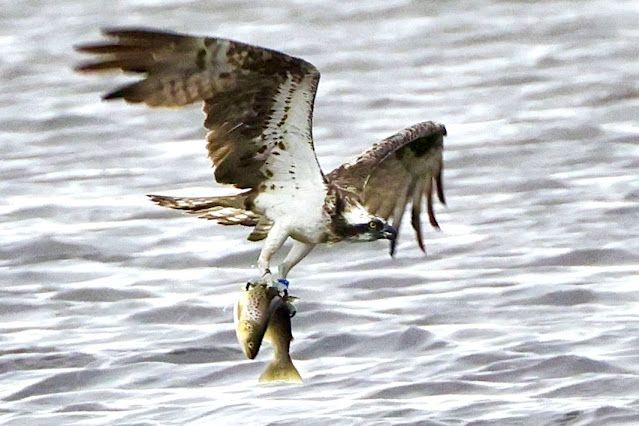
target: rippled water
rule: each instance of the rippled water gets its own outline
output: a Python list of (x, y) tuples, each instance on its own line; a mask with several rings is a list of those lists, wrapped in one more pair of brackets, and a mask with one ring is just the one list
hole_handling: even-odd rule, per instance
[[(0, 421), (4, 424), (167, 424), (576, 425), (639, 424), (639, 46), (639, 7), (637, 1), (445, 2), (392, 1), (328, 2), (169, 1), (134, 0), (113, 2), (28, 0), (3, 3), (0, 15), (0, 155), (0, 321)], [(205, 154), (199, 106), (173, 112), (99, 101), (99, 94), (123, 78), (90, 78), (73, 74), (70, 66), (79, 59), (70, 46), (97, 38), (99, 27), (123, 24), (150, 26), (233, 38), (287, 51), (312, 61), (323, 73), (316, 106), (316, 146), (324, 169), (328, 171), (380, 139), (412, 123), (431, 119), (447, 124), (445, 185), (449, 207), (436, 206), (442, 232), (427, 232), (428, 257), (423, 256), (405, 228), (396, 260), (388, 258), (386, 244), (339, 245), (314, 251), (291, 275), (293, 292), (301, 298), (294, 322), (293, 356), (306, 384), (299, 386), (257, 386), (256, 379), (270, 356), (268, 345), (255, 362), (245, 361), (235, 339), (230, 313), (240, 283), (256, 276), (254, 265), (260, 246), (245, 241), (246, 230), (220, 227), (153, 206), (144, 193), (203, 195), (228, 191), (213, 184)]]

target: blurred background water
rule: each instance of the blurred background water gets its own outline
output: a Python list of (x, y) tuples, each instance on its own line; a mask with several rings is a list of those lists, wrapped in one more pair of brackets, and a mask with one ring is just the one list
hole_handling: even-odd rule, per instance
[[(167, 424), (576, 425), (639, 424), (639, 176), (639, 4), (635, 1), (357, 1), (281, 1), (26, 0), (2, 3), (0, 14), (0, 284), (0, 423), (9, 425), (68, 424)], [(267, 345), (255, 362), (245, 361), (235, 339), (231, 316), (239, 284), (256, 276), (255, 262), (260, 246), (244, 240), (248, 230), (221, 227), (151, 205), (145, 193), (208, 195), (229, 191), (214, 184), (205, 151), (199, 106), (176, 111), (100, 102), (98, 95), (126, 77), (90, 78), (72, 73), (72, 65), (82, 59), (71, 50), (74, 44), (97, 39), (101, 26), (139, 25), (232, 38), (301, 55), (322, 70), (315, 115), (315, 137), (320, 163), (327, 172), (397, 130), (422, 120), (446, 123), (445, 179), (448, 207), (436, 206), (442, 232), (427, 231), (428, 256), (424, 257), (406, 228), (395, 260), (388, 258), (386, 243), (316, 249), (291, 275), (293, 293), (300, 297), (291, 352), (306, 383), (302, 386), (258, 386), (255, 380), (271, 355)]]

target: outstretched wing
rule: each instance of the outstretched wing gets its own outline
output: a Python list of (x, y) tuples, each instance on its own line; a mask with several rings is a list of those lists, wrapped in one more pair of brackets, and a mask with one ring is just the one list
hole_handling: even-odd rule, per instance
[[(447, 134), (444, 125), (432, 122), (421, 122), (385, 139), (364, 152), (353, 162), (342, 165), (327, 175), (327, 180), (346, 190), (357, 194), (370, 212), (385, 219), (392, 218), (392, 224), (398, 231), (404, 213), (408, 204), (412, 204), (411, 222), (420, 248), (425, 252), (421, 228), (421, 215), (424, 195), (430, 224), (435, 228), (439, 228), (433, 209), (433, 190), (436, 189), (439, 200), (445, 204), (442, 182), (443, 156), (443, 137)], [(396, 239), (391, 244), (391, 255), (394, 254)]]
[(134, 103), (144, 103), (150, 106), (178, 107), (198, 101), (204, 101), (205, 123), (209, 157), (215, 167), (215, 177), (218, 182), (254, 190), (254, 196), (261, 192), (270, 191), (281, 197), (284, 203), (298, 191), (323, 188), (324, 178), (315, 155), (312, 139), (312, 114), (319, 73), (313, 65), (303, 60), (275, 51), (220, 38), (195, 37), (151, 29), (106, 29), (104, 33), (110, 40), (105, 43), (81, 45), (76, 50), (95, 55), (97, 60), (79, 65), (78, 70), (87, 72), (118, 69), (123, 71), (143, 74), (144, 78), (106, 94), (103, 99), (122, 99)]

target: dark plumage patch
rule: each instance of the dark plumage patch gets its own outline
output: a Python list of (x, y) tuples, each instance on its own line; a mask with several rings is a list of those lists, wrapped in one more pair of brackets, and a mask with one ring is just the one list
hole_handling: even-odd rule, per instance
[(431, 134), (416, 139), (407, 145), (411, 150), (414, 153), (415, 157), (420, 157), (432, 149), (441, 146), (441, 139), (440, 135), (436, 134)]
[(196, 65), (200, 71), (203, 71), (206, 67), (205, 58), (207, 53), (206, 49), (203, 48), (198, 51), (196, 58)]
[(285, 124), (287, 119), (288, 119), (288, 114), (285, 113), (277, 124), (277, 127), (281, 127)]

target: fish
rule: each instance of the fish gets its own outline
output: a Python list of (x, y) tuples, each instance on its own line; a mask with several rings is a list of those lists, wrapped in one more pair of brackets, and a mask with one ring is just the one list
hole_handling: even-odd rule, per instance
[(234, 318), (236, 335), (245, 356), (249, 359), (254, 359), (257, 355), (260, 349), (261, 344), (272, 316), (284, 302), (279, 289), (275, 286), (269, 285), (265, 282), (257, 282), (255, 283), (247, 283), (238, 300), (235, 306), (234, 313)]
[(282, 299), (283, 303), (279, 304), (272, 314), (265, 334), (263, 339), (270, 342), (273, 347), (273, 358), (259, 377), (259, 383), (277, 382), (298, 383), (302, 383), (302, 378), (292, 361), (290, 354), (290, 344), (293, 339), (291, 324), (291, 318), (295, 313), (295, 309), (291, 302), (294, 298), (285, 294)]

